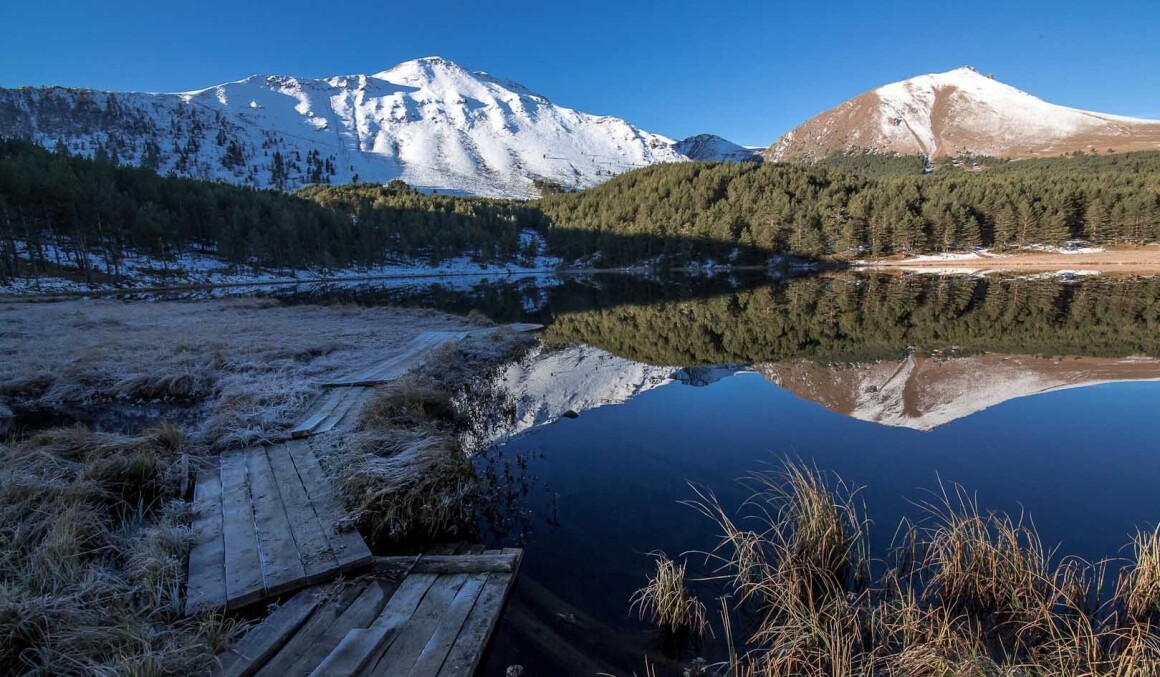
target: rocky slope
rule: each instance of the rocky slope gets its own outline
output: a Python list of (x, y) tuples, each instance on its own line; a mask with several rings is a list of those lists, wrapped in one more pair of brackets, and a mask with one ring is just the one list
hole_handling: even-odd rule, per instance
[(924, 75), (881, 87), (856, 97), (818, 115), (781, 137), (763, 155), (769, 161), (816, 160), (835, 153), (871, 151), (904, 155), (922, 154), (932, 159), (966, 153), (1013, 158), (1052, 156), (1078, 151), (1119, 152), (1160, 149), (1160, 121), (1117, 116), (1054, 105), (976, 71), (968, 66), (943, 73)]

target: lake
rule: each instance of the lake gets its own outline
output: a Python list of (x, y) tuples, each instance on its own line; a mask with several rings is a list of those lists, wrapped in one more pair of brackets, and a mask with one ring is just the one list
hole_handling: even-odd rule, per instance
[[(718, 541), (717, 526), (682, 502), (695, 497), (691, 483), (712, 491), (728, 507), (738, 507), (750, 493), (737, 480), (755, 471), (774, 469), (785, 458), (800, 459), (860, 487), (871, 520), (870, 555), (884, 557), (902, 518), (922, 519), (919, 503), (956, 484), (975, 494), (981, 507), (1030, 516), (1047, 546), (1091, 560), (1122, 555), (1136, 527), (1152, 527), (1160, 518), (1160, 449), (1155, 426), (1160, 406), (1160, 313), (1160, 282), (1146, 279), (933, 277), (843, 274), (783, 281), (661, 285), (622, 279), (584, 282), (606, 293), (553, 297), (528, 315), (545, 323), (545, 349), (500, 379), (515, 407), (498, 443), (480, 462), (485, 472), (516, 467), (508, 509), (482, 519), (492, 544), (526, 548), (519, 583), (492, 648), (485, 674), (502, 675), (508, 665), (521, 664), (533, 674), (642, 673), (646, 649), (664, 669), (666, 657), (722, 657), (721, 641), (680, 653), (662, 645), (629, 610), (629, 598), (653, 568), (650, 552), (662, 550), (672, 556), (711, 549)], [(688, 555), (690, 577), (711, 575), (704, 556)], [(717, 585), (696, 583), (692, 589), (713, 609)]]

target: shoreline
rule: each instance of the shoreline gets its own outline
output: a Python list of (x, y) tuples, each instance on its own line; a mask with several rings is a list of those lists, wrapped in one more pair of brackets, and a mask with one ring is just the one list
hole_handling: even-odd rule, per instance
[(1046, 271), (1078, 271), (1138, 273), (1160, 273), (1160, 247), (1149, 246), (1136, 249), (1114, 249), (1097, 252), (1069, 253), (1044, 252), (1018, 253), (999, 255), (951, 255), (945, 258), (931, 257), (919, 257), (908, 259), (885, 259), (850, 262), (850, 268), (856, 270), (930, 271), (943, 270), (959, 272)]

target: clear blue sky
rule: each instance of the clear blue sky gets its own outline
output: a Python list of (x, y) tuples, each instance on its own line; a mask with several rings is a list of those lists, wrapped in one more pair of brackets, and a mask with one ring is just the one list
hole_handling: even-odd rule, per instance
[(870, 0), (729, 2), (538, 1), (480, 0), (469, 2), (342, 2), (286, 0), (134, 0), (5, 0), (0, 5), (0, 86), (59, 84), (117, 90), (178, 91), (200, 88), (258, 73), (314, 77), (379, 71), (413, 57), (436, 55), (522, 83), (561, 104), (593, 113), (617, 115), (654, 132), (677, 138), (711, 131), (746, 145), (764, 145), (812, 115), (880, 84), (968, 64), (1052, 102), (1113, 113), (1160, 118), (1160, 0), (1114, 0), (874, 2)]

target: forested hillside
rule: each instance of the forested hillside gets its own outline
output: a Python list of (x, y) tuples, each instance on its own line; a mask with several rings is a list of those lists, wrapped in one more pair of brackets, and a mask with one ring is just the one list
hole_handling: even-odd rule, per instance
[[(1153, 241), (1160, 237), (1160, 153), (1146, 153), (1013, 162), (983, 171), (937, 172), (928, 176), (895, 176), (876, 179), (812, 165), (776, 164), (669, 164), (640, 169), (581, 193), (544, 197), (540, 206), (555, 228), (588, 233), (588, 238), (548, 239), (566, 257), (596, 248), (611, 253), (604, 244), (613, 236), (640, 235), (667, 241), (700, 239), (812, 256), (854, 256), (947, 251), (982, 246), (1000, 248), (1033, 243), (1058, 245), (1079, 237), (1097, 243)], [(642, 255), (639, 250), (619, 255)]]
[(542, 233), (552, 254), (605, 266), (654, 261), (677, 265), (692, 261), (761, 262), (776, 254), (845, 258), (1038, 244), (1059, 245), (1076, 238), (1098, 243), (1143, 242), (1160, 240), (1160, 152), (997, 163), (984, 171), (936, 171), (932, 176), (896, 174), (914, 159), (859, 157), (846, 161), (847, 172), (820, 165), (729, 163), (675, 163), (638, 169), (584, 192), (550, 195), (533, 202), (421, 194), (402, 183), (307, 187), (295, 195), (161, 176), (150, 171), (53, 153), (23, 142), (0, 142), (0, 280), (41, 275), (51, 267), (73, 267), (86, 282), (98, 275), (117, 277), (127, 252), (144, 253), (164, 262), (189, 253), (213, 254), (228, 263), (255, 267), (324, 268), (377, 265), (397, 261), (434, 262), (458, 255), (484, 262), (509, 261), (544, 254), (533, 232)]

